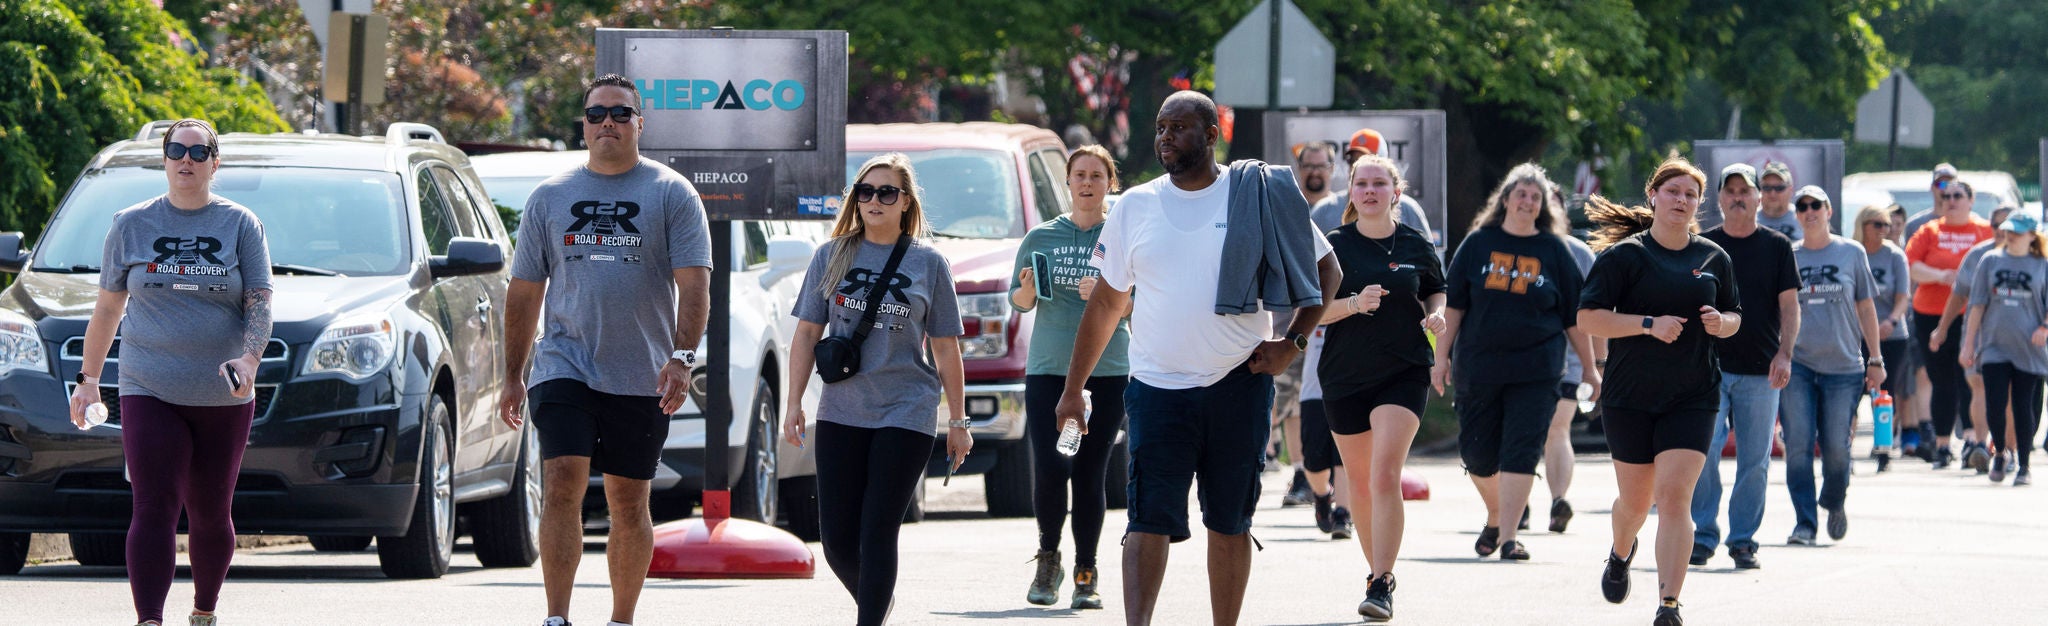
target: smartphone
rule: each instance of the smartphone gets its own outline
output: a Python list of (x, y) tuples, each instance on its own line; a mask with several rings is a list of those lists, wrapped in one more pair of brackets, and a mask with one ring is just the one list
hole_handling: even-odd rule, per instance
[(942, 486), (949, 486), (950, 478), (954, 475), (956, 467), (950, 454), (946, 459), (946, 466), (947, 470), (944, 478), (942, 481)]
[(242, 384), (242, 380), (237, 370), (231, 366), (223, 368), (226, 370), (226, 378), (229, 384), (230, 390), (232, 392), (238, 391)]
[(1043, 252), (1032, 252), (1032, 267), (1034, 275), (1035, 288), (1038, 300), (1045, 301), (1051, 300), (1052, 281), (1049, 270), (1049, 259)]

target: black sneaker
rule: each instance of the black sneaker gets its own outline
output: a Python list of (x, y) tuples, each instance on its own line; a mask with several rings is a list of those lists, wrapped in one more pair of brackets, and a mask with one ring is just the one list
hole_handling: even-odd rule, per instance
[(1946, 447), (1936, 446), (1932, 463), (1932, 469), (1938, 470), (1947, 469), (1950, 465), (1954, 457), (1953, 452)]
[(1475, 544), (1475, 552), (1481, 557), (1491, 556), (1496, 550), (1498, 546), (1499, 528), (1491, 525), (1483, 527)]
[(1688, 563), (1692, 566), (1702, 566), (1707, 565), (1709, 561), (1716, 551), (1714, 547), (1696, 543), (1693, 546)]
[(1282, 507), (1294, 507), (1313, 503), (1313, 494), (1308, 485), (1305, 472), (1296, 468), (1289, 490), (1282, 498)]
[(1828, 510), (1827, 528), (1828, 534), (1833, 541), (1840, 541), (1845, 536), (1848, 529), (1848, 522), (1844, 507), (1837, 507)]
[(1626, 558), (1612, 554), (1608, 558), (1601, 579), (1601, 586), (1604, 598), (1610, 603), (1621, 604), (1626, 600), (1630, 590), (1629, 567), (1639, 545), (1639, 541), (1633, 541), (1631, 547), (1631, 554)]
[(1333, 539), (1340, 540), (1347, 540), (1353, 537), (1353, 523), (1350, 511), (1343, 507), (1337, 507), (1331, 513), (1331, 523), (1332, 527), (1330, 534)]
[(1555, 498), (1550, 513), (1550, 519), (1548, 530), (1553, 533), (1564, 533), (1574, 513), (1568, 501), (1562, 498)]
[(1366, 598), (1358, 607), (1358, 613), (1368, 621), (1375, 622), (1389, 621), (1393, 616), (1392, 602), (1392, 593), (1395, 588), (1395, 579), (1389, 571), (1372, 580), (1369, 585)]
[(1973, 470), (1979, 475), (1986, 475), (1989, 470), (1990, 455), (1988, 449), (1982, 445), (1972, 444), (1970, 448), (1965, 451), (1964, 458), (1964, 465)]
[(1729, 554), (1734, 561), (1737, 569), (1744, 570), (1760, 569), (1760, 565), (1756, 556), (1756, 547), (1731, 547)]
[(1313, 497), (1314, 516), (1316, 525), (1320, 532), (1327, 534), (1333, 532), (1332, 509), (1333, 505), (1332, 496), (1328, 495), (1318, 495)]
[(1525, 549), (1521, 542), (1512, 540), (1501, 544), (1499, 548), (1500, 556), (1499, 558), (1504, 561), (1526, 561), (1530, 559), (1530, 555)]
[(2008, 460), (2008, 453), (2002, 453), (1993, 457), (1991, 468), (1989, 472), (1989, 481), (1996, 483), (2002, 483), (2007, 476)]
[(1027, 592), (1027, 602), (1035, 605), (1048, 606), (1055, 604), (1058, 598), (1058, 589), (1064, 574), (1061, 564), (1060, 553), (1055, 550), (1050, 551), (1039, 551), (1032, 560), (1037, 562), (1036, 572), (1030, 587)]
[(2012, 485), (2016, 487), (2027, 486), (2031, 484), (2029, 468), (2023, 466), (2016, 473), (2012, 481)]
[(1679, 612), (1680, 605), (1675, 598), (1668, 598), (1663, 599), (1657, 611), (1653, 626), (1683, 626), (1683, 621)]

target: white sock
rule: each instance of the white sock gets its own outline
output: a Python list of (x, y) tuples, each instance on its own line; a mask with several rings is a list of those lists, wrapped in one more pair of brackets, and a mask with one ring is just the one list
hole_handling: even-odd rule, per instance
[(607, 626), (633, 626), (627, 623), (614, 621), (609, 621)]

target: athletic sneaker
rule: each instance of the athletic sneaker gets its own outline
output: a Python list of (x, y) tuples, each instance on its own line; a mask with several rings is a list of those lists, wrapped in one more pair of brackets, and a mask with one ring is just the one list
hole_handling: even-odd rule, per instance
[(208, 615), (189, 615), (189, 626), (216, 626), (218, 616), (210, 614)]
[(1313, 503), (1314, 495), (1308, 484), (1304, 470), (1296, 468), (1289, 490), (1282, 498), (1282, 507), (1294, 507)]
[(1933, 453), (1932, 468), (1936, 470), (1947, 469), (1950, 465), (1954, 456), (1952, 451), (1946, 447), (1937, 445), (1933, 447)]
[(1683, 626), (1683, 621), (1679, 613), (1680, 603), (1674, 598), (1667, 597), (1663, 599), (1657, 611), (1653, 626)]
[(1690, 566), (1706, 566), (1715, 552), (1715, 547), (1696, 543), (1693, 545), (1688, 562)]
[(1389, 571), (1372, 580), (1369, 584), (1366, 599), (1358, 606), (1358, 613), (1368, 621), (1377, 622), (1389, 621), (1393, 616), (1392, 602), (1392, 593), (1395, 588), (1395, 578)]
[(1550, 513), (1550, 519), (1548, 530), (1553, 533), (1564, 533), (1574, 513), (1568, 501), (1562, 498), (1554, 498)]
[(1986, 447), (1978, 444), (1969, 444), (1964, 454), (1964, 466), (1974, 470), (1980, 475), (1988, 473), (1990, 455)]
[(1499, 528), (1489, 525), (1483, 528), (1475, 544), (1475, 552), (1481, 557), (1491, 556), (1496, 550), (1498, 546)]
[(1097, 569), (1093, 566), (1083, 566), (1077, 565), (1074, 578), (1075, 588), (1071, 606), (1072, 609), (1099, 609), (1103, 608), (1102, 596), (1096, 591)]
[(1787, 540), (1787, 545), (1806, 546), (1812, 546), (1816, 545), (1816, 534), (1814, 529), (1802, 526), (1795, 528)]
[(1334, 531), (1332, 516), (1333, 502), (1333, 495), (1315, 495), (1313, 501), (1315, 523), (1320, 532), (1327, 534)]
[(1027, 594), (1027, 602), (1035, 605), (1050, 606), (1056, 603), (1060, 581), (1064, 575), (1060, 554), (1057, 550), (1042, 550), (1032, 559), (1037, 562), (1037, 570)]
[(1353, 522), (1351, 514), (1348, 508), (1338, 507), (1331, 512), (1331, 524), (1332, 528), (1330, 532), (1332, 538), (1338, 540), (1347, 540), (1353, 537)]
[(550, 616), (543, 621), (542, 626), (572, 626), (570, 622), (565, 617), (559, 616)]
[(2015, 475), (2013, 479), (2012, 485), (2016, 487), (2027, 486), (2031, 484), (2030, 474), (2029, 469), (2025, 467), (2021, 467)]
[(1731, 547), (1729, 554), (1734, 561), (1737, 569), (1744, 570), (1760, 569), (1760, 565), (1756, 557), (1756, 547)]
[(1918, 429), (1906, 429), (1901, 433), (1900, 442), (1902, 454), (1906, 456), (1917, 456), (1919, 447), (1920, 439)]
[(1833, 541), (1840, 541), (1845, 536), (1848, 529), (1848, 521), (1843, 507), (1828, 508), (1827, 531)]
[(1601, 587), (1604, 598), (1610, 603), (1620, 604), (1625, 601), (1630, 592), (1629, 566), (1639, 547), (1639, 541), (1632, 541), (1630, 556), (1626, 558), (1610, 553), (1601, 578)]

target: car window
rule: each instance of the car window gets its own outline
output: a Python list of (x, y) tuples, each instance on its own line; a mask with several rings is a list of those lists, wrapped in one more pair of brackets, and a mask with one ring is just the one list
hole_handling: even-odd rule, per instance
[(1057, 218), (1061, 213), (1057, 198), (1061, 195), (1054, 187), (1052, 174), (1047, 169), (1043, 152), (1031, 154), (1028, 161), (1033, 192), (1034, 205), (1037, 213), (1036, 223)]
[[(923, 207), (927, 222), (937, 234), (951, 237), (1000, 239), (1022, 237), (1025, 229), (1020, 187), (1016, 173), (1016, 164), (1010, 152), (966, 148), (905, 151), (922, 188)], [(847, 152), (847, 181), (856, 183), (860, 166), (879, 152)]]
[(450, 241), (459, 232), (443, 194), (434, 180), (427, 170), (423, 169), (417, 175), (417, 195), (420, 209), (421, 225), (430, 255), (445, 255)]
[(1058, 150), (1042, 150), (1037, 153), (1042, 160), (1054, 193), (1050, 202), (1056, 206), (1055, 215), (1067, 213), (1070, 209), (1071, 201), (1071, 191), (1067, 184), (1065, 155)]
[(767, 263), (767, 244), (769, 236), (768, 230), (769, 224), (757, 221), (744, 221), (742, 228), (744, 235), (744, 248), (742, 252), (742, 267), (748, 268)]
[[(354, 276), (400, 274), (411, 270), (410, 228), (406, 227), (404, 194), (400, 176), (383, 172), (292, 167), (263, 167), (234, 164), (220, 168), (215, 177), (214, 192), (251, 210), (263, 225), (273, 263), (323, 269)], [(116, 212), (165, 193), (165, 179), (161, 167), (125, 167), (83, 172), (35, 247), (35, 270), (70, 271), (76, 267), (95, 272), (102, 261), (104, 243)]]
[(430, 168), (438, 185), (443, 191), (449, 203), (451, 213), (456, 219), (459, 229), (459, 236), (490, 239), (491, 235), (471, 193), (453, 170), (438, 165)]

